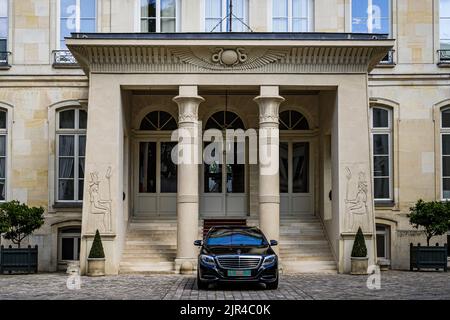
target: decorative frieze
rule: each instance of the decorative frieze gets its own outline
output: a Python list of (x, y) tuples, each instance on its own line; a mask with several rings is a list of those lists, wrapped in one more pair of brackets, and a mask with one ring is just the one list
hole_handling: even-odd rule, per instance
[(108, 45), (103, 46), (93, 45), (72, 45), (68, 46), (78, 61), (86, 71), (105, 73), (212, 73), (339, 73), (346, 72), (365, 73), (372, 64), (376, 64), (385, 55), (386, 47), (334, 46), (277, 47), (260, 46), (234, 47), (179, 46), (175, 47), (167, 46)]

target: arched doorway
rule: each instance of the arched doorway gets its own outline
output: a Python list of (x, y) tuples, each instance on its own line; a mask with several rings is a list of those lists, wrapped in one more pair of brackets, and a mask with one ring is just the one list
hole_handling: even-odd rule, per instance
[(310, 131), (309, 123), (302, 113), (294, 110), (285, 110), (279, 114), (280, 144), (279, 158), (280, 190), (280, 215), (285, 216), (307, 214), (313, 214), (314, 210), (313, 187), (313, 181), (314, 175), (311, 147), (311, 140), (305, 133)]
[[(220, 158), (221, 160), (203, 164), (201, 183), (200, 204), (200, 212), (203, 217), (245, 217), (248, 211), (247, 190), (247, 168), (246, 161), (243, 163), (239, 163), (238, 159), (245, 156), (246, 145), (240, 146), (235, 142), (231, 145), (234, 150), (234, 164), (226, 163), (225, 130), (230, 129), (236, 130), (239, 129), (246, 130), (242, 120), (236, 113), (229, 111), (221, 111), (215, 113), (209, 117), (205, 124), (204, 130), (214, 129), (222, 132), (224, 146), (222, 155), (216, 155), (217, 149), (211, 150), (212, 156)], [(203, 143), (206, 151), (209, 144), (215, 141)]]
[(175, 118), (170, 113), (163, 111), (152, 111), (143, 117), (140, 124), (139, 130), (136, 134), (135, 141), (135, 173), (135, 181), (134, 186), (135, 190), (134, 211), (134, 216), (176, 216), (177, 171), (177, 167), (171, 158), (171, 152), (176, 143), (171, 141), (171, 133), (178, 128)]

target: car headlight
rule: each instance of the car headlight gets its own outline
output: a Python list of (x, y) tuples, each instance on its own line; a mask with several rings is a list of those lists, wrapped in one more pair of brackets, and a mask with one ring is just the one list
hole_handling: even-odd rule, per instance
[(213, 257), (208, 255), (201, 255), (200, 258), (201, 262), (206, 265), (213, 266), (215, 266), (215, 261)]
[(263, 262), (263, 266), (268, 266), (273, 264), (274, 262), (275, 264), (276, 259), (276, 255), (270, 255), (265, 257)]

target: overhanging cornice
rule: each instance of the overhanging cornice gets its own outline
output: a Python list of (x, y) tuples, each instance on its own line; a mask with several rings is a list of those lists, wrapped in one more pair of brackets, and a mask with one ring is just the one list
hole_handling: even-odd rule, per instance
[(387, 53), (394, 46), (394, 40), (385, 37), (363, 34), (332, 34), (328, 37), (323, 34), (277, 34), (272, 33), (230, 34), (182, 34), (73, 34), (71, 38), (66, 38), (67, 45), (87, 74), (91, 72), (100, 73), (270, 73), (365, 73), (370, 71)]

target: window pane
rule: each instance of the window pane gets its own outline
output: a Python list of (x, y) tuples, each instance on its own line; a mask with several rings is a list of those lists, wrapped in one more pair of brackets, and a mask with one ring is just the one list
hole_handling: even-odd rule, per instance
[(388, 155), (389, 153), (389, 135), (387, 134), (373, 134), (373, 154), (376, 155)]
[(62, 246), (61, 250), (62, 254), (61, 259), (64, 260), (74, 260), (74, 238), (62, 238)]
[(6, 129), (7, 115), (8, 114), (4, 111), (0, 111), (0, 129)]
[(288, 19), (286, 18), (274, 18), (273, 21), (273, 32), (287, 32), (288, 30)]
[(96, 16), (96, 0), (80, 0), (80, 17), (83, 18), (95, 18)]
[(60, 0), (60, 16), (63, 17), (76, 17), (76, 0)]
[(81, 178), (78, 182), (78, 191), (79, 195), (78, 196), (78, 200), (83, 200), (84, 184), (84, 180), (82, 179)]
[(279, 0), (277, 1), (273, 1), (273, 17), (276, 18), (287, 18), (288, 16), (288, 0)]
[(386, 242), (385, 244), (386, 238), (384, 234), (378, 234), (378, 232), (376, 236), (377, 246), (377, 257), (380, 258), (386, 258), (386, 254), (385, 250)]
[(86, 137), (85, 135), (81, 135), (77, 138), (79, 138), (79, 156), (83, 156), (82, 157), (85, 155), (86, 141)]
[(440, 17), (450, 17), (450, 0), (440, 0), (440, 5), (439, 9)]
[(374, 156), (374, 176), (385, 176), (383, 177), (389, 176), (389, 157), (387, 156)]
[(86, 129), (87, 127), (87, 112), (83, 110), (79, 110), (79, 128), (82, 129)]
[(155, 193), (156, 191), (156, 142), (140, 142), (139, 163), (139, 193)]
[(309, 167), (309, 143), (293, 143), (293, 157), (292, 161), (293, 171), (293, 193), (308, 193), (309, 191), (308, 181)]
[(176, 20), (173, 18), (162, 18), (161, 21), (161, 32), (175, 32), (176, 30)]
[(280, 192), (281, 193), (288, 193), (288, 143), (280, 142), (279, 147), (280, 145), (279, 152), (279, 159), (280, 157), (279, 164), (280, 168), (279, 170)]
[(442, 127), (445, 128), (450, 128), (450, 109), (449, 109), (442, 112)]
[(205, 3), (205, 17), (208, 18), (222, 18), (222, 5), (221, 0), (206, 0)]
[(161, 17), (176, 17), (176, 1), (174, 0), (161, 0)]
[(2, 157), (6, 156), (6, 135), (0, 135), (0, 157)]
[(0, 158), (0, 179), (2, 179), (2, 180), (6, 178), (6, 158)]
[(238, 149), (238, 143), (234, 143), (234, 164), (226, 164), (227, 175), (226, 188), (228, 193), (245, 193), (245, 166), (242, 162), (242, 159), (245, 159), (245, 154), (239, 152), (245, 150), (245, 145), (240, 144)]
[[(216, 19), (207, 18), (205, 22), (205, 31), (208, 32), (212, 32), (213, 28), (217, 26), (216, 25), (222, 20), (220, 18)], [(214, 29), (214, 32), (221, 32), (221, 25), (218, 25), (217, 28)]]
[(308, 23), (307, 19), (293, 19), (292, 22), (292, 31), (295, 32), (307, 32), (308, 30)]
[(450, 177), (450, 156), (443, 156), (442, 159), (442, 167), (443, 165), (442, 171), (442, 175), (445, 177)]
[(71, 109), (73, 110), (68, 110), (59, 112), (59, 127), (62, 129), (74, 129), (75, 127), (75, 110)]
[(352, 32), (371, 33), (390, 33), (390, 0), (372, 0), (372, 8), (368, 8), (369, 2), (366, 0), (360, 0), (356, 1), (352, 1)]
[(96, 31), (96, 23), (95, 19), (81, 19), (80, 22), (80, 32), (84, 32), (88, 33), (91, 32), (91, 33)]
[(142, 18), (147, 17), (156, 17), (156, 0), (141, 0), (141, 16)]
[(0, 200), (2, 200), (2, 201), (6, 199), (6, 188), (5, 181), (4, 179), (0, 179)]
[(388, 199), (390, 198), (389, 191), (389, 178), (374, 178), (374, 198), (377, 199)]
[[(0, 18), (0, 38), (8, 38), (8, 19), (6, 18)], [(5, 48), (1, 51), (6, 51), (6, 46), (4, 46)], [(4, 43), (6, 44), (6, 40)]]
[[(222, 193), (222, 165), (214, 162), (210, 164), (204, 164), (204, 193)], [(211, 152), (211, 157), (214, 158), (217, 151), (215, 148)], [(204, 145), (206, 147), (209, 143)]]
[(161, 193), (177, 193), (177, 168), (176, 164), (172, 160), (171, 154), (173, 147), (177, 144), (174, 142), (161, 142), (161, 154), (160, 152), (161, 160), (160, 176), (161, 186)]
[(59, 156), (73, 156), (74, 154), (74, 136), (72, 135), (62, 135), (60, 136), (59, 137)]
[(448, 18), (444, 19), (440, 19), (440, 39), (450, 39), (450, 19)]
[(450, 178), (443, 178), (443, 198), (446, 199), (450, 199)]
[(310, 0), (292, 0), (292, 14), (293, 18), (307, 18), (308, 16), (308, 1)]
[(7, 17), (8, 15), (8, 1), (6, 0), (1, 0), (0, 3), (0, 17)]
[(58, 192), (59, 200), (74, 200), (74, 180), (59, 180), (58, 183)]
[(60, 158), (59, 161), (59, 178), (74, 178), (74, 159), (72, 158)]
[(388, 128), (389, 126), (389, 111), (385, 109), (377, 108), (372, 108), (373, 122), (373, 127), (376, 128)]
[(446, 135), (442, 135), (442, 154), (445, 155), (450, 155), (450, 135), (444, 134)]
[(80, 157), (79, 160), (79, 178), (84, 178), (85, 160), (85, 158), (84, 157)]

